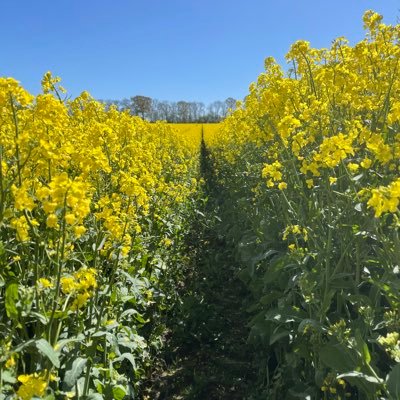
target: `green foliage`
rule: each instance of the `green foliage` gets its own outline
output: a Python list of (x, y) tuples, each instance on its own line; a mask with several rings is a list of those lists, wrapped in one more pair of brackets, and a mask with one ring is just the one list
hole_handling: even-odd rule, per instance
[[(399, 340), (396, 334), (400, 326), (399, 304), (399, 277), (397, 263), (397, 227), (390, 219), (376, 220), (359, 205), (354, 208), (351, 198), (334, 191), (317, 194), (286, 190), (284, 201), (281, 190), (267, 188), (255, 170), (261, 170), (263, 147), (250, 144), (242, 144), (234, 163), (227, 163), (219, 155), (217, 145), (212, 152), (221, 187), (220, 200), (227, 212), (223, 219), (227, 236), (236, 245), (236, 257), (242, 266), (238, 275), (251, 291), (248, 310), (250, 331), (249, 340), (257, 353), (256, 359), (260, 366), (259, 388), (269, 399), (325, 399), (348, 398), (361, 399), (396, 398), (399, 355)], [(287, 241), (281, 239), (285, 230), (294, 221), (302, 221), (299, 225), (307, 227), (308, 241), (297, 238), (296, 251), (289, 250)]]

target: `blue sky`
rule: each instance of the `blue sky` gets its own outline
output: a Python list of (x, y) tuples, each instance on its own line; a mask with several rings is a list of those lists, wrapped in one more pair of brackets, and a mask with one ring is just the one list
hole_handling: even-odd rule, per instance
[(400, 15), (400, 0), (167, 0), (8, 0), (1, 3), (0, 28), (1, 45), (0, 76), (11, 76), (22, 82), (27, 89), (36, 94), (39, 90), (41, 77), (48, 70), (62, 77), (64, 86), (73, 97), (87, 89), (95, 98), (118, 99), (140, 94), (163, 100), (195, 100), (209, 102), (229, 97), (242, 98), (247, 94), (249, 84), (262, 72), (265, 57), (272, 56), (283, 64), (285, 54), (294, 40), (306, 39), (315, 47), (328, 47), (335, 37), (346, 36), (353, 44), (363, 38), (362, 17), (365, 10), (372, 9), (383, 14), (385, 23), (395, 23)]

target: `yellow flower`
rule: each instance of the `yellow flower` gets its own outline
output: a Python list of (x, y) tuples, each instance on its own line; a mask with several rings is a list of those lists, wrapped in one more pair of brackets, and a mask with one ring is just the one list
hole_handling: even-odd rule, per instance
[(352, 173), (353, 171), (353, 173), (358, 171), (359, 167), (359, 165), (355, 163), (349, 163), (347, 166)]
[(164, 238), (162, 242), (163, 245), (167, 247), (170, 247), (172, 244), (173, 243), (171, 239), (167, 238)]
[(86, 231), (86, 228), (84, 226), (80, 225), (81, 226), (76, 226), (74, 229), (74, 233), (77, 238), (81, 237)]
[(22, 186), (18, 188), (14, 185), (12, 185), (11, 189), (15, 200), (14, 205), (16, 209), (20, 211), (25, 210), (32, 211), (35, 206), (34, 200), (32, 198), (29, 194), (28, 191), (28, 181), (25, 181)]
[(10, 368), (14, 367), (16, 364), (16, 362), (13, 354), (6, 362), (5, 365), (5, 367), (9, 369)]
[(398, 332), (391, 332), (386, 335), (386, 337), (380, 336), (378, 339), (378, 341), (381, 345), (390, 347), (393, 346), (397, 345), (399, 342), (399, 338), (400, 336)]
[(363, 168), (368, 169), (369, 169), (372, 164), (372, 160), (368, 158), (364, 158), (361, 162), (360, 164)]
[(43, 396), (48, 385), (47, 381), (45, 378), (46, 373), (44, 371), (40, 373), (35, 373), (27, 375), (22, 375), (18, 376), (18, 381), (22, 383), (17, 392), (17, 395), (23, 400), (29, 400), (35, 396), (39, 397)]
[(282, 174), (280, 170), (282, 168), (282, 164), (278, 161), (273, 162), (275, 163), (269, 164), (265, 164), (263, 169), (262, 172), (262, 176), (265, 178), (270, 178), (270, 182), (276, 181), (280, 181), (282, 178)]
[(76, 220), (76, 218), (74, 214), (73, 213), (69, 213), (65, 215), (65, 220), (68, 225), (73, 225)]
[(93, 289), (97, 287), (96, 276), (97, 273), (95, 269), (91, 268), (82, 268), (74, 274), (75, 279), (79, 290), (83, 290), (85, 291), (89, 289)]
[(57, 203), (48, 201), (44, 201), (46, 202), (43, 202), (43, 208), (46, 214), (53, 214), (57, 207)]
[(49, 228), (57, 228), (58, 226), (58, 219), (56, 214), (50, 214), (47, 218), (46, 223)]
[(54, 286), (52, 282), (46, 278), (42, 278), (38, 279), (37, 283), (43, 288), (52, 288)]
[(89, 293), (85, 292), (83, 293), (79, 293), (76, 298), (73, 302), (71, 308), (73, 310), (77, 310), (83, 307), (87, 302), (90, 297)]
[(78, 286), (74, 278), (72, 277), (66, 276), (68, 277), (62, 277), (60, 281), (61, 287), (62, 292), (65, 294), (70, 294), (76, 291), (78, 287)]
[(332, 185), (336, 183), (337, 182), (337, 178), (335, 177), (329, 177), (330, 186), (331, 185)]
[(278, 185), (279, 190), (283, 190), (287, 188), (287, 183), (283, 182), (280, 182)]
[(371, 190), (371, 196), (367, 203), (368, 207), (374, 208), (375, 212), (375, 217), (380, 217), (383, 213), (388, 212), (394, 213), (397, 211), (400, 200), (400, 177), (387, 186), (380, 186), (379, 188)]
[(313, 179), (307, 179), (306, 182), (308, 188), (310, 189), (314, 187), (314, 183)]
[(17, 218), (13, 218), (10, 223), (11, 227), (17, 231), (17, 239), (22, 242), (28, 241), (30, 239), (29, 234), (29, 226), (25, 216), (21, 216)]

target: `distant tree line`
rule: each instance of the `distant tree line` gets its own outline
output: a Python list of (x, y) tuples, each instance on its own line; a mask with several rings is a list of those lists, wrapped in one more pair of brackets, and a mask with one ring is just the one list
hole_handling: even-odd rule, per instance
[(236, 100), (230, 97), (223, 101), (215, 101), (207, 105), (202, 102), (175, 101), (162, 101), (145, 96), (138, 95), (128, 99), (116, 100), (100, 100), (108, 107), (114, 106), (121, 111), (128, 110), (133, 115), (139, 116), (150, 121), (164, 120), (168, 122), (178, 123), (195, 122), (203, 123), (212, 122), (218, 122), (225, 118), (230, 110), (235, 109), (236, 104)]

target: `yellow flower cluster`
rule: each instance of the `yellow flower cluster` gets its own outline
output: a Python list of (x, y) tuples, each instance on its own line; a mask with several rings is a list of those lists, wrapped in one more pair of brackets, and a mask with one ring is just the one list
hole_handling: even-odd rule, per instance
[(378, 339), (378, 343), (382, 345), (388, 353), (396, 362), (400, 362), (400, 336), (398, 332), (391, 332), (386, 335), (386, 337), (382, 336), (381, 335)]
[(286, 227), (283, 233), (283, 240), (287, 240), (289, 235), (291, 234), (296, 235), (300, 235), (303, 239), (305, 241), (309, 240), (308, 239), (308, 232), (306, 228), (305, 227), (301, 227), (298, 225), (291, 225)]
[(94, 290), (97, 288), (97, 284), (96, 277), (97, 271), (92, 268), (82, 268), (77, 271), (71, 276), (65, 276), (60, 279), (61, 289), (64, 294), (70, 295), (74, 297), (74, 300), (71, 307), (72, 310), (76, 310), (82, 308), (86, 304), (90, 297), (94, 294)]
[(18, 376), (18, 380), (21, 384), (16, 394), (23, 400), (31, 400), (34, 396), (41, 397), (43, 396), (48, 385), (48, 379), (46, 378), (47, 372), (42, 370), (42, 372), (25, 375)]
[(375, 216), (380, 217), (383, 213), (388, 212), (395, 213), (398, 209), (400, 198), (400, 177), (387, 186), (381, 186), (375, 189), (371, 189), (371, 196), (367, 203), (368, 207), (372, 207), (375, 211)]
[[(262, 174), (269, 188), (289, 189), (302, 187), (313, 190), (325, 184), (343, 186), (344, 178), (352, 179), (358, 174), (362, 174), (364, 187), (371, 196), (365, 200), (378, 217), (387, 212), (398, 212), (397, 180), (399, 171), (400, 147), (400, 83), (398, 67), (400, 60), (400, 26), (385, 25), (380, 15), (368, 10), (364, 16), (365, 39), (351, 47), (345, 38), (337, 38), (329, 49), (313, 49), (307, 41), (296, 42), (285, 57), (292, 67), (286, 75), (271, 57), (265, 60), (265, 72), (250, 86), (249, 93), (242, 105), (221, 124), (216, 135), (217, 139), (206, 136), (206, 140), (216, 154), (217, 163), (234, 163), (245, 148), (266, 149)], [(377, 178), (385, 176), (386, 183), (393, 181), (384, 188)], [(353, 184), (352, 193), (356, 200), (359, 196)]]
[[(324, 379), (323, 384), (321, 387), (321, 391), (325, 393), (329, 393), (333, 395), (337, 395), (339, 393), (337, 392), (342, 392), (346, 389), (346, 381), (340, 378), (338, 379), (337, 380), (333, 374), (330, 374)], [(348, 398), (352, 397), (350, 392), (346, 392), (344, 393), (343, 393), (343, 397), (339, 395), (334, 398), (340, 399), (344, 398)]]
[[(229, 231), (229, 235), (243, 261), (248, 286), (254, 295), (254, 304), (260, 311), (250, 324), (255, 333), (255, 344), (264, 341), (271, 346), (271, 332), (280, 329), (281, 325), (270, 320), (265, 324), (265, 312), (280, 312), (281, 305), (299, 307), (303, 313), (302, 322), (286, 326), (294, 340), (272, 344), (278, 352), (291, 354), (290, 359), (281, 362), (285, 371), (279, 383), (270, 385), (277, 391), (286, 385), (300, 365), (313, 370), (307, 385), (315, 385), (314, 378), (325, 367), (330, 375), (319, 384), (321, 398), (327, 399), (360, 396), (378, 398), (378, 391), (367, 391), (353, 378), (349, 384), (337, 377), (361, 366), (369, 367), (361, 371), (383, 380), (379, 390), (385, 392), (385, 376), (388, 383), (384, 357), (370, 345), (374, 340), (373, 330), (382, 330), (378, 342), (395, 361), (399, 362), (398, 310), (400, 302), (398, 279), (400, 200), (400, 25), (385, 25), (381, 15), (368, 10), (364, 16), (365, 38), (352, 46), (343, 38), (335, 39), (330, 48), (314, 49), (307, 41), (297, 41), (290, 49), (286, 57), (289, 66), (285, 71), (271, 58), (265, 59), (265, 70), (249, 88), (249, 93), (235, 111), (221, 123), (215, 137), (205, 138), (215, 166), (216, 179), (225, 190), (228, 207), (233, 219), (248, 227), (244, 233), (239, 227)], [(280, 254), (263, 264), (259, 274), (254, 274), (254, 263), (247, 260), (249, 250), (270, 249)], [(352, 296), (354, 309), (358, 319), (370, 330), (359, 332), (344, 303)], [(308, 320), (319, 321), (317, 334), (298, 337), (299, 329)], [(357, 358), (353, 367), (339, 365), (333, 356), (337, 348), (348, 358)], [(376, 324), (380, 317), (391, 314), (386, 326)], [(298, 357), (292, 349), (309, 348)], [(273, 291), (279, 299), (278, 305), (269, 299)], [(377, 293), (373, 307), (368, 297), (372, 293)], [(273, 282), (275, 278), (282, 279), (282, 283)], [(388, 377), (395, 380), (393, 370)]]
[(59, 78), (54, 78), (47, 72), (42, 82), (44, 93), (33, 97), (11, 78), (0, 78), (0, 106), (2, 123), (0, 129), (1, 166), (0, 170), (2, 198), (0, 209), (0, 223), (7, 224), (16, 230), (18, 239), (22, 242), (29, 241), (36, 228), (45, 222), (48, 228), (58, 230), (66, 229), (71, 237), (79, 238), (86, 232), (85, 221), (94, 207), (96, 211), (95, 215), (109, 233), (111, 242), (124, 242), (126, 233), (132, 230), (140, 230), (139, 219), (148, 212), (152, 201), (181, 202), (196, 189), (197, 182), (181, 178), (188, 175), (198, 161), (190, 155), (198, 154), (201, 135), (201, 125), (197, 125), (197, 133), (188, 135), (182, 134), (182, 129), (163, 123), (151, 124), (129, 114), (120, 112), (113, 108), (106, 110), (104, 105), (94, 100), (85, 92), (72, 101), (63, 102), (60, 98)]
[(219, 130), (222, 124), (218, 123), (209, 123), (203, 125), (203, 132), (204, 140), (208, 145), (212, 145), (214, 143), (218, 143), (219, 139)]
[(264, 178), (268, 178), (267, 185), (268, 187), (272, 187), (274, 186), (274, 182), (280, 182), (282, 179), (282, 171), (281, 173), (282, 164), (278, 161), (276, 161), (271, 164), (265, 164), (264, 167), (262, 171), (262, 175)]
[[(0, 78), (0, 249), (2, 265), (0, 276), (6, 291), (7, 305), (0, 310), (2, 318), (8, 318), (0, 348), (5, 343), (19, 344), (28, 339), (22, 318), (29, 318), (29, 329), (35, 340), (47, 341), (54, 348), (60, 339), (95, 331), (103, 319), (116, 319), (126, 304), (121, 289), (134, 293), (135, 308), (142, 314), (150, 304), (159, 305), (150, 298), (153, 291), (162, 292), (165, 286), (161, 279), (176, 279), (165, 273), (166, 278), (147, 266), (163, 253), (163, 263), (178, 259), (179, 250), (172, 245), (183, 240), (184, 228), (198, 189), (199, 156), (202, 132), (202, 125), (180, 127), (162, 122), (152, 123), (94, 100), (86, 91), (74, 99), (68, 100), (58, 78), (46, 73), (42, 81), (42, 93), (33, 97), (13, 78)], [(38, 345), (37, 353), (30, 348), (28, 363), (24, 351), (18, 352), (17, 361), (7, 353), (3, 365), (19, 378), (20, 386), (7, 385), (0, 388), (0, 396), (16, 396), (24, 400), (43, 397), (48, 386), (49, 372), (26, 374), (31, 365), (47, 365)], [(143, 352), (144, 345), (134, 350), (139, 369), (139, 359), (147, 357)], [(82, 357), (88, 357), (88, 347), (82, 345), (79, 351)], [(130, 321), (126, 331), (136, 331), (134, 324)], [(134, 292), (130, 280), (139, 282)], [(113, 353), (105, 349), (104, 359)], [(56, 382), (51, 390), (59, 388)], [(55, 361), (53, 371), (58, 368)]]

